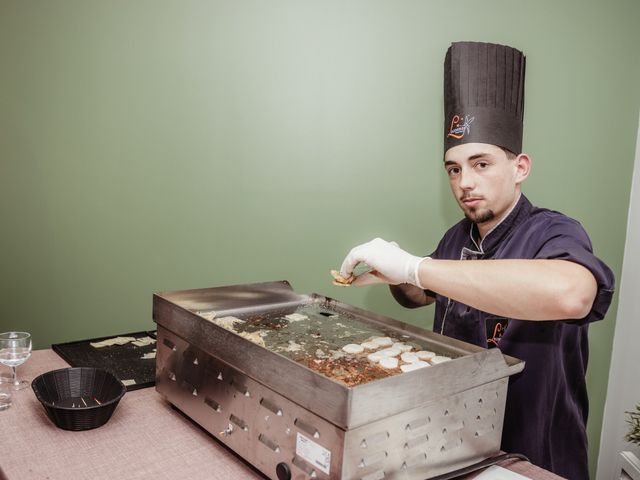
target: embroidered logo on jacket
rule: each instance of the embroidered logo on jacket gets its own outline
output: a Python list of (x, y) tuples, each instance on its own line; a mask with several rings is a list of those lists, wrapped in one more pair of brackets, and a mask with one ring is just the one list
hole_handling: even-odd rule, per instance
[(494, 348), (498, 346), (501, 339), (507, 327), (508, 323), (508, 319), (501, 317), (488, 317), (486, 320), (487, 346), (489, 348)]

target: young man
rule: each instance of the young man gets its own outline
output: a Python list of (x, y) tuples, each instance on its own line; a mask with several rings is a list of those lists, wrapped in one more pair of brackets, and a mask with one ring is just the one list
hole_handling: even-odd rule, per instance
[(375, 270), (356, 279), (353, 285), (387, 282), (396, 301), (410, 309), (436, 302), (434, 331), (488, 348), (495, 347), (526, 362), (525, 371), (510, 378), (503, 431), (502, 450), (527, 455), (533, 463), (572, 480), (588, 479), (586, 423), (588, 404), (585, 376), (588, 357), (588, 324), (604, 317), (612, 298), (614, 282), (612, 271), (593, 254), (589, 238), (578, 222), (552, 210), (534, 207), (520, 191), (531, 167), (531, 159), (521, 150), (525, 59), (520, 51), (505, 46), (482, 43), (464, 42), (451, 45), (445, 60), (445, 167), (455, 199), (466, 217), (448, 231), (430, 257), (416, 257), (380, 238), (351, 249), (341, 268), (341, 275), (348, 278), (357, 264), (363, 261)]

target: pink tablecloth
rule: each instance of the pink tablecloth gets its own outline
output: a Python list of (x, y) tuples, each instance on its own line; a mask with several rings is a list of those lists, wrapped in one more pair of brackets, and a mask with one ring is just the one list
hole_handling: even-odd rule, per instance
[[(80, 432), (63, 431), (51, 423), (31, 388), (13, 393), (13, 404), (8, 410), (0, 412), (0, 466), (5, 476), (10, 480), (135, 479), (260, 479), (264, 478), (208, 434), (174, 409), (151, 387), (126, 393), (108, 423), (97, 429)], [(33, 351), (32, 357), (18, 369), (19, 374), (31, 380), (41, 373), (69, 365), (51, 350)]]
[[(14, 393), (12, 407), (5, 411), (0, 411), (0, 480), (4, 476), (10, 480), (137, 479), (167, 479), (212, 480), (263, 479), (264, 477), (202, 429), (174, 409), (152, 388), (137, 390), (125, 395), (107, 424), (97, 429), (81, 432), (68, 432), (53, 426), (30, 388)], [(67, 363), (51, 350), (34, 351), (31, 358), (18, 369), (19, 374), (29, 380), (46, 371), (67, 367)], [(511, 461), (501, 465), (535, 480), (556, 480), (560, 478), (525, 462)]]

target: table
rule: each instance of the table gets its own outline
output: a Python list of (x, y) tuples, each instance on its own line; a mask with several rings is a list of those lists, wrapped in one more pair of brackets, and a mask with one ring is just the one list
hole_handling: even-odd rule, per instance
[[(0, 412), (0, 480), (20, 480), (131, 479), (167, 479), (186, 478), (193, 480), (265, 479), (260, 473), (188, 418), (173, 408), (152, 387), (125, 393), (109, 422), (100, 428), (81, 432), (70, 432), (57, 428), (48, 418), (43, 408), (30, 388), (13, 393), (13, 405), (8, 410)], [(30, 359), (18, 369), (19, 375), (29, 380), (46, 371), (68, 367), (67, 363), (51, 350), (35, 350)], [(500, 465), (535, 480), (556, 480), (562, 478), (526, 462), (509, 460)]]

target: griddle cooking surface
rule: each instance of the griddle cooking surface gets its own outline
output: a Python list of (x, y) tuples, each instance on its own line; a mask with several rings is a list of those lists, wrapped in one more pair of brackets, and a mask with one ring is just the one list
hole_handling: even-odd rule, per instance
[[(366, 357), (369, 352), (352, 355), (343, 352), (341, 348), (348, 344), (360, 344), (374, 337), (391, 337), (394, 342), (401, 342), (412, 346), (414, 351), (423, 350), (433, 350), (433, 346), (410, 335), (402, 334), (395, 330), (359, 320), (352, 314), (317, 303), (308, 303), (294, 309), (270, 310), (249, 314), (235, 313), (232, 317), (243, 321), (222, 326), (259, 344), (261, 339), (267, 349), (285, 356), (333, 379), (352, 386), (400, 373), (400, 368), (392, 369), (385, 369), (368, 361)], [(226, 319), (216, 317), (212, 321), (220, 325)], [(294, 313), (293, 319), (286, 317)], [(253, 339), (246, 335), (253, 335)]]

